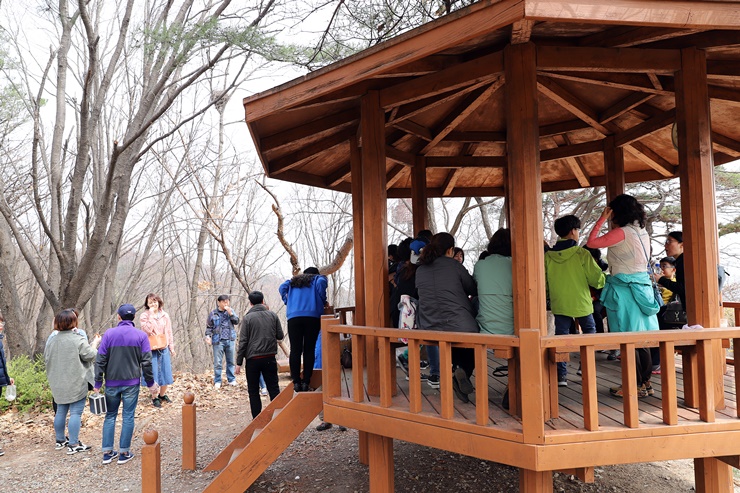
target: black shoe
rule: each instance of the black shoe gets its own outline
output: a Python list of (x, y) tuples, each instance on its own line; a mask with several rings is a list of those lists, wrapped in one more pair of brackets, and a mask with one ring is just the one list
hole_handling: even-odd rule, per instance
[(347, 428), (343, 426), (339, 425), (338, 428), (339, 431), (347, 431)]
[(408, 372), (408, 361), (407, 357), (402, 354), (397, 355), (397, 360), (399, 365), (404, 371)]
[(172, 403), (171, 399), (165, 394), (166, 395), (159, 395), (158, 397), (162, 403)]
[(314, 389), (310, 387), (308, 383), (302, 383), (301, 386), (301, 392), (309, 392), (314, 390)]
[(503, 396), (502, 403), (502, 408), (506, 410), (509, 410), (509, 391), (507, 387)]
[(468, 403), (469, 401), (467, 394), (463, 393), (460, 388), (459, 384), (456, 378), (453, 377), (452, 382), (454, 394), (464, 403)]
[(157, 397), (152, 399), (153, 406), (157, 408), (161, 408), (162, 406), (161, 401), (159, 397)]
[(333, 427), (332, 423), (324, 422), (322, 420), (322, 423), (316, 427), (316, 430), (319, 431), (324, 431), (329, 429)]
[(301, 392), (302, 390), (302, 384), (300, 383), (294, 383), (294, 392)]
[(456, 381), (461, 392), (465, 394), (470, 394), (475, 390), (471, 382), (464, 369), (458, 366), (454, 372), (453, 379)]

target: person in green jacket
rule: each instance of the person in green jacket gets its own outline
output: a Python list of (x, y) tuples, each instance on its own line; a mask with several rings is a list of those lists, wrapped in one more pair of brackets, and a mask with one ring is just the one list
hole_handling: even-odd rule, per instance
[[(589, 286), (599, 290), (605, 286), (605, 276), (588, 251), (578, 245), (580, 225), (580, 219), (573, 215), (567, 215), (557, 219), (554, 224), (555, 230), (559, 237), (558, 241), (545, 255), (545, 268), (547, 287), (552, 312), (555, 318), (555, 335), (568, 335), (575, 318), (577, 320), (583, 333), (595, 333), (595, 323), (593, 317), (593, 306)], [(567, 386), (567, 366), (565, 362), (558, 362), (558, 386)]]

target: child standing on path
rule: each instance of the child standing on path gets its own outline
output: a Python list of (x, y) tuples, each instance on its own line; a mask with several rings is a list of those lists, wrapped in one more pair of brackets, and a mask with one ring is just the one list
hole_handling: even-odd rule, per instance
[[(555, 230), (559, 237), (558, 241), (545, 255), (545, 263), (546, 279), (551, 308), (555, 318), (555, 335), (568, 335), (573, 319), (577, 319), (583, 333), (595, 333), (595, 326), (592, 301), (589, 286), (599, 290), (604, 287), (605, 275), (588, 251), (578, 245), (581, 222), (575, 215), (568, 215), (557, 219), (554, 224)], [(567, 386), (567, 366), (565, 362), (558, 362), (558, 386)]]

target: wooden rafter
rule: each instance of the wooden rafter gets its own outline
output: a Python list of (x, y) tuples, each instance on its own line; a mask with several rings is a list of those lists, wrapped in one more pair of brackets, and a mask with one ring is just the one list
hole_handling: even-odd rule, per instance
[(592, 141), (583, 143), (566, 145), (548, 149), (544, 149), (540, 151), (540, 160), (541, 162), (572, 158), (580, 156), (602, 152), (603, 148), (603, 141), (601, 140)]
[(277, 175), (293, 168), (299, 165), (304, 161), (327, 149), (346, 142), (351, 136), (355, 135), (357, 131), (355, 127), (350, 127), (311, 144), (305, 146), (295, 152), (283, 157), (271, 161), (269, 167), (271, 176)]
[(735, 46), (740, 45), (740, 31), (736, 30), (719, 30), (718, 26), (714, 26), (712, 30), (698, 33), (674, 39), (660, 41), (646, 45), (647, 48), (666, 49), (680, 49), (688, 47), (695, 47), (698, 49), (711, 49), (720, 46)]
[(650, 74), (604, 73), (570, 72), (564, 72), (544, 71), (539, 74), (555, 79), (571, 80), (571, 81), (595, 85), (655, 94), (668, 95), (672, 94), (670, 90), (656, 88), (651, 81)]
[(473, 84), (491, 80), (498, 76), (503, 70), (503, 52), (495, 52), (461, 64), (456, 65), (432, 74), (417, 78), (395, 85), (386, 88), (380, 91), (380, 101), (383, 108), (388, 109)]
[(488, 87), (482, 90), (475, 91), (469, 95), (446, 116), (439, 125), (431, 141), (421, 150), (421, 154), (427, 154), (452, 131), (482, 104), (488, 100), (497, 90), (503, 86), (503, 77), (500, 77)]
[(396, 107), (392, 110), (391, 117), (386, 125), (390, 125), (396, 122), (411, 118), (434, 108), (438, 106), (457, 99), (479, 88), (489, 84), (488, 80), (457, 90), (449, 91), (441, 94), (425, 98), (402, 106)]
[(458, 168), (452, 168), (448, 173), (444, 183), (442, 187), (442, 196), (449, 196), (452, 192), (460, 175), (461, 170)]
[(677, 168), (644, 144), (638, 142), (634, 142), (630, 145), (623, 146), (625, 150), (642, 161), (656, 171), (665, 178), (671, 178), (677, 176)]
[(611, 133), (599, 122), (598, 114), (587, 104), (578, 97), (565, 89), (554, 81), (546, 77), (537, 76), (537, 85), (539, 90), (555, 102), (559, 104), (576, 116), (604, 135), (608, 135)]
[(651, 99), (656, 95), (652, 94), (648, 94), (640, 92), (636, 92), (624, 98), (605, 110), (599, 113), (599, 122), (603, 124), (617, 118), (643, 103)]
[(413, 121), (409, 120), (403, 120), (393, 124), (393, 126), (410, 134), (418, 137), (426, 141), (431, 141), (433, 138), (432, 132), (427, 128)]
[(299, 140), (324, 132), (331, 129), (355, 122), (359, 121), (359, 111), (356, 109), (349, 109), (306, 123), (300, 125), (271, 135), (267, 135), (261, 138), (260, 143), (260, 147), (261, 151), (265, 152), (280, 148), (293, 142)]
[(398, 149), (392, 146), (388, 145), (386, 147), (386, 158), (394, 162), (408, 166), (414, 166), (416, 158), (415, 155)]
[(391, 169), (391, 170), (387, 172), (386, 177), (386, 189), (390, 189), (403, 175), (407, 167), (401, 164), (395, 164)]
[(676, 114), (675, 108), (662, 113), (661, 115), (651, 118), (639, 124), (615, 134), (615, 145), (619, 147), (629, 144), (661, 129), (675, 122)]
[(707, 60), (707, 75), (709, 79), (723, 79), (734, 80), (740, 77), (740, 61), (736, 60)]
[(528, 42), (530, 39), (534, 25), (534, 21), (526, 19), (522, 19), (513, 23), (511, 29), (511, 35), (510, 39), (512, 44), (519, 44)]
[(714, 147), (724, 152), (736, 157), (740, 156), (740, 142), (719, 133), (715, 131), (716, 132), (712, 132), (712, 140)]
[(507, 165), (507, 158), (504, 156), (452, 156), (446, 157), (426, 156), (426, 168), (460, 168), (473, 167), (482, 168), (505, 168)]
[(332, 173), (326, 177), (326, 186), (330, 188), (336, 187), (336, 186), (350, 178), (351, 172), (351, 168), (350, 164), (344, 164), (336, 171)]
[(629, 47), (693, 34), (700, 31), (696, 30), (656, 27), (617, 26), (605, 30), (585, 37), (579, 40), (579, 45), (586, 46), (613, 47), (615, 48)]
[[(582, 159), (579, 155), (575, 157), (570, 157), (565, 159), (565, 161), (574, 176), (582, 187), (589, 187), (591, 183), (590, 177)], [(561, 142), (568, 146), (573, 145), (567, 135), (559, 135), (552, 138), (559, 145)], [(599, 140), (599, 142), (603, 149), (603, 142)]]
[(503, 132), (470, 131), (469, 131), (453, 131), (445, 136), (444, 141), (457, 142), (506, 142), (506, 134)]
[(635, 73), (639, 72), (668, 73), (673, 73), (680, 68), (680, 52), (676, 50), (656, 50), (629, 48), (568, 47), (558, 46), (537, 46), (537, 62), (538, 70), (602, 72), (626, 72)]
[(463, 60), (456, 56), (452, 55), (432, 55), (397, 68), (379, 74), (374, 78), (396, 77), (400, 76), (407, 77), (417, 77), (437, 72), (448, 67), (459, 63)]

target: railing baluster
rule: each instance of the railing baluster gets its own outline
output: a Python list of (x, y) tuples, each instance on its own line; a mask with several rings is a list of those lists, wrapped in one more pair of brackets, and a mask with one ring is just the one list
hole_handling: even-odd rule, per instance
[(364, 383), (365, 339), (364, 335), (353, 334), (351, 338), (353, 360), (352, 367), (352, 397), (354, 402), (364, 402), (365, 398)]
[(379, 355), (380, 365), (379, 369), (380, 377), (380, 405), (385, 408), (392, 406), (392, 385), (396, 384), (391, 380), (391, 356), (390, 339), (387, 337), (378, 337)]
[(697, 360), (695, 347), (686, 347), (681, 348), (683, 376), (684, 402), (687, 407), (696, 408), (698, 407), (698, 397), (697, 393), (698, 385)]
[(677, 409), (677, 388), (675, 364), (675, 345), (673, 341), (660, 342), (661, 381), (662, 408), (663, 418), (663, 422), (668, 425), (676, 425), (678, 420)]
[(454, 415), (454, 407), (452, 387), (452, 368), (451, 343), (444, 341), (439, 341), (440, 363), (440, 383), (441, 405), (441, 414), (444, 419), (451, 419)]
[(637, 395), (636, 368), (635, 355), (635, 343), (629, 343), (620, 345), (621, 357), (622, 381), (622, 387), (624, 411), (624, 424), (631, 428), (637, 428), (639, 425), (639, 415)]
[(422, 408), (421, 383), (420, 356), (420, 347), (419, 340), (415, 339), (408, 339), (408, 352), (409, 356), (408, 360), (409, 370), (408, 368), (409, 382), (409, 409), (411, 413), (420, 413)]
[[(734, 338), (733, 341), (734, 370), (735, 387), (736, 399), (736, 414), (740, 419), (740, 406), (737, 402), (738, 398), (737, 395), (740, 388), (740, 353), (735, 353), (735, 348), (740, 347), (740, 338)], [(737, 318), (738, 314), (737, 311), (740, 309), (736, 308), (736, 320), (735, 324), (740, 323), (740, 319)]]
[(599, 426), (598, 401), (597, 394), (595, 354), (593, 346), (582, 346), (580, 349), (582, 376), (583, 408), (584, 416), (584, 426), (587, 430), (592, 431), (598, 430)]
[(711, 340), (698, 340), (697, 345), (698, 383), (699, 409), (700, 419), (705, 422), (715, 422), (715, 397), (713, 383), (713, 378), (714, 372)]
[(488, 368), (487, 347), (484, 345), (475, 345), (475, 366), (476, 396), (476, 421), (478, 425), (486, 426), (489, 421), (488, 390)]

